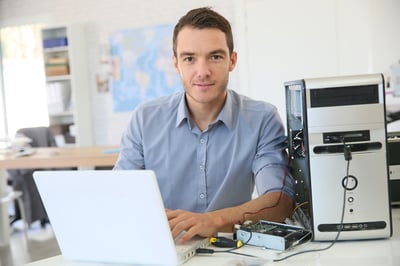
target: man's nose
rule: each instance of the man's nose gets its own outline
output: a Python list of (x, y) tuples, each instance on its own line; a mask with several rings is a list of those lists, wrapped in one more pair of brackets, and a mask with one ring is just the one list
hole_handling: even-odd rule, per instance
[(210, 67), (210, 63), (209, 61), (205, 59), (200, 59), (202, 60), (198, 60), (197, 65), (197, 76), (200, 77), (206, 77), (210, 75), (211, 73)]

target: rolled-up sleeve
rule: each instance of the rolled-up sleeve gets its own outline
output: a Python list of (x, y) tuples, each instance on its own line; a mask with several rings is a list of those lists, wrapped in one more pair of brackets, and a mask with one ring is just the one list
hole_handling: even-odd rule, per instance
[(252, 166), (255, 177), (255, 182), (258, 195), (261, 195), (271, 191), (278, 191), (283, 190), (284, 193), (293, 198), (294, 198), (294, 181), (290, 173), (288, 156), (286, 151), (287, 145), (287, 140), (282, 122), (278, 114), (275, 109), (275, 112), (270, 112), (264, 121), (265, 123), (262, 127), (255, 157)]

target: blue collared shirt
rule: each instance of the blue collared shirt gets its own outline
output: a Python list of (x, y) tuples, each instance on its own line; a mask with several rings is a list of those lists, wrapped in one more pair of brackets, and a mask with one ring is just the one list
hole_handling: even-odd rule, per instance
[(130, 122), (121, 139), (121, 151), (114, 169), (151, 169), (156, 173), (165, 207), (171, 209), (182, 209), (195, 212), (205, 212), (238, 205), (251, 200), (255, 184), (259, 195), (272, 191), (278, 191), (283, 188), (283, 192), (293, 197), (293, 180), (289, 174), (285, 179), (287, 161), (286, 146), (286, 139), (283, 126), (276, 109), (273, 105), (260, 101), (256, 101), (228, 89), (226, 102), (217, 119), (202, 133), (190, 117), (186, 104), (184, 91), (141, 104), (134, 111)]

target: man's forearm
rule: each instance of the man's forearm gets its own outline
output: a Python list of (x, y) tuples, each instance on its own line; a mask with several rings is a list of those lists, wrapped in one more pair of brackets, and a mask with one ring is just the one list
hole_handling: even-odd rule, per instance
[(293, 200), (288, 196), (282, 192), (271, 192), (238, 206), (219, 210), (212, 212), (212, 214), (215, 218), (217, 223), (220, 224), (219, 229), (220, 232), (232, 232), (235, 224), (242, 224), (247, 220), (251, 220), (255, 221), (260, 219), (270, 221), (279, 222), (283, 222), (286, 218), (291, 216), (293, 209)]

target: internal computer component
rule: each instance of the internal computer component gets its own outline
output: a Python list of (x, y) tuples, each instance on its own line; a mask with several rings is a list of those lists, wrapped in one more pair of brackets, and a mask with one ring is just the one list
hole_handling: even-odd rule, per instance
[(302, 227), (260, 220), (251, 224), (238, 226), (238, 227), (235, 233), (237, 240), (241, 240), (243, 243), (251, 245), (258, 246), (281, 251), (288, 249), (306, 241), (310, 239), (312, 235), (310, 230), (308, 230)]

